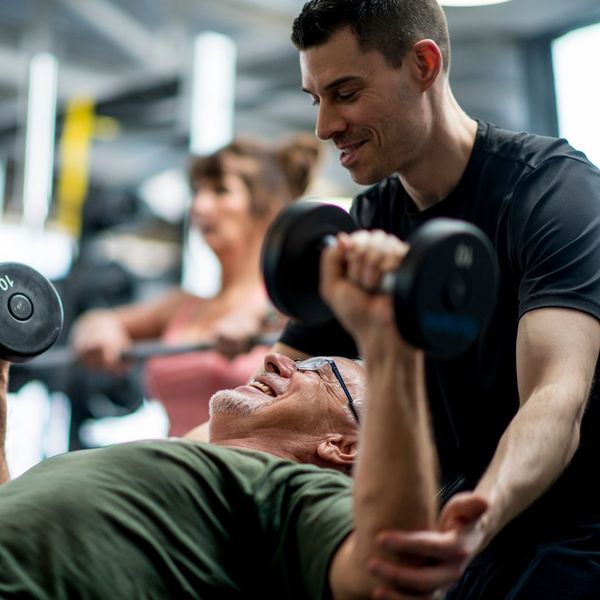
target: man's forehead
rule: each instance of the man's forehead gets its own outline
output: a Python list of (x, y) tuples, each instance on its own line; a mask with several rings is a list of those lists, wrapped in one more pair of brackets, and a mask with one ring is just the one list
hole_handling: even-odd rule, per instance
[(345, 357), (333, 356), (329, 358), (331, 358), (336, 364), (344, 376), (347, 373), (362, 379), (366, 374), (364, 366), (361, 362)]
[(361, 50), (352, 33), (348, 33), (343, 39), (344, 32), (338, 32), (326, 43), (303, 50), (299, 54), (303, 90), (309, 92), (324, 92), (347, 81), (367, 81), (372, 74), (374, 68), (389, 68), (383, 55), (378, 50)]

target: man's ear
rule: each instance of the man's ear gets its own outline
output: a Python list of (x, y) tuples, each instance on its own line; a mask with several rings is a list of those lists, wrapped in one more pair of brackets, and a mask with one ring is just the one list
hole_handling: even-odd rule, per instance
[(332, 468), (346, 470), (350, 470), (356, 460), (358, 436), (354, 434), (345, 434), (337, 433), (331, 434), (317, 446), (317, 453), (320, 459), (326, 463)]
[(434, 41), (429, 39), (425, 39), (417, 41), (413, 46), (414, 55), (416, 59), (416, 65), (421, 86), (422, 91), (427, 90), (437, 79), (443, 68), (443, 57), (440, 49)]

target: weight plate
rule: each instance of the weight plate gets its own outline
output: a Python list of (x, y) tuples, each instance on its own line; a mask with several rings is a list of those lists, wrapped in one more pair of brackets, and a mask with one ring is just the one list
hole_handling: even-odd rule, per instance
[(333, 318), (332, 312), (319, 295), (319, 268), (320, 254), (325, 244), (325, 238), (343, 231), (348, 233), (356, 230), (356, 226), (351, 216), (343, 209), (335, 205), (314, 201), (299, 201), (283, 209), (272, 223), (267, 233), (263, 244), (261, 256), (261, 265), (267, 291), (274, 306), (285, 315), (311, 325), (321, 324)]
[(457, 220), (441, 218), (429, 221), (420, 227), (409, 241), (410, 249), (396, 277), (394, 296), (396, 321), (399, 329), (407, 341), (416, 346), (425, 349), (431, 357), (446, 359), (460, 354), (472, 345), (487, 324), (495, 305), (498, 280), (498, 268), (493, 248), (489, 240), (482, 231), (472, 224)]
[(33, 268), (19, 263), (0, 263), (0, 357), (13, 362), (24, 362), (44, 352), (56, 341), (62, 328), (63, 320), (62, 304), (54, 287), (46, 278)]

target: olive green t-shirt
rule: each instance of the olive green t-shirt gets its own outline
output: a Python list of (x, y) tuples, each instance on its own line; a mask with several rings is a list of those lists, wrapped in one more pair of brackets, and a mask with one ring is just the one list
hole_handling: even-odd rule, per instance
[(70, 453), (48, 460), (0, 488), (0, 598), (76, 599), (198, 598), (217, 599), (290, 598), (315, 599), (329, 597), (328, 568), (335, 550), (352, 529), (351, 500), (351, 479), (336, 471), (298, 464), (260, 452), (233, 449), (181, 440), (164, 440), (132, 443)]

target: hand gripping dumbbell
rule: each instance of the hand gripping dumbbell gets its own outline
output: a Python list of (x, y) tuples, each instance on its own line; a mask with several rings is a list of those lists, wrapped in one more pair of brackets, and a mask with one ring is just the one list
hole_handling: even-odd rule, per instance
[(55, 288), (44, 276), (31, 267), (20, 263), (7, 262), (0, 264), (0, 358), (13, 362), (24, 362), (44, 352), (57, 340), (63, 325), (63, 310), (61, 301)]
[[(482, 231), (472, 224), (454, 219), (440, 218), (425, 222), (407, 241), (410, 248), (399, 269), (383, 278), (378, 292), (392, 294), (397, 327), (407, 341), (437, 358), (449, 358), (465, 351), (476, 339), (489, 320), (495, 304), (498, 275), (498, 267), (491, 243)], [(322, 324), (334, 316), (319, 294), (319, 265), (321, 252), (337, 233), (357, 231), (357, 227), (351, 216), (338, 206), (314, 201), (301, 201), (286, 207), (271, 224), (262, 246), (261, 265), (267, 291), (274, 306), (287, 316), (310, 325)]]

